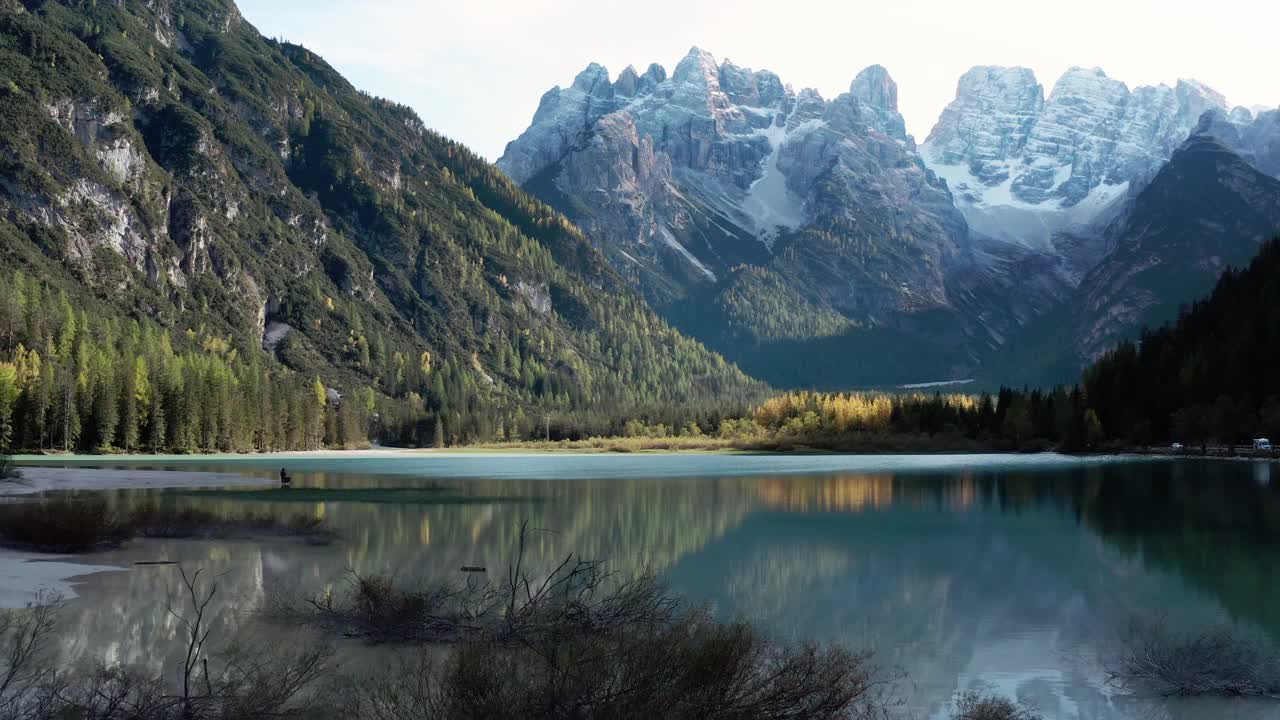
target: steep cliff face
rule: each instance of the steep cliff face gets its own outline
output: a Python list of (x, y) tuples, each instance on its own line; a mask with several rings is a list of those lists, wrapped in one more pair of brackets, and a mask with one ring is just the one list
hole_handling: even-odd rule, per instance
[[(883, 67), (871, 66), (854, 77), (848, 92), (827, 100), (810, 88), (796, 92), (772, 73), (744, 68), (694, 48), (669, 75), (655, 64), (642, 75), (629, 67), (611, 82), (607, 69), (593, 63), (568, 87), (547, 92), (529, 129), (509, 145), (498, 166), (578, 222), (621, 272), (670, 318), (762, 376), (780, 384), (891, 382), (965, 377), (986, 365), (1000, 366), (1011, 344), (1088, 316), (1091, 329), (1075, 332), (1060, 367), (1073, 369), (1148, 317), (1141, 309), (1189, 300), (1195, 293), (1168, 287), (1148, 300), (1114, 297), (1115, 306), (1104, 312), (1101, 290), (1083, 287), (1091, 272), (1136, 289), (1156, 261), (1181, 266), (1164, 245), (1139, 258), (1131, 254), (1138, 218), (1157, 216), (1138, 200), (1193, 130), (1211, 134), (1265, 174), (1280, 170), (1280, 114), (1229, 108), (1223, 95), (1193, 80), (1131, 89), (1098, 69), (1071, 68), (1048, 93), (1026, 68), (975, 67), (960, 78), (955, 101), (944, 110), (925, 143), (917, 148), (897, 108), (898, 87)], [(822, 364), (816, 356), (859, 356), (858, 364)], [(1213, 254), (1190, 263), (1214, 272)], [(1167, 238), (1175, 227), (1165, 223), (1155, 235)], [(801, 361), (815, 368), (811, 374), (795, 371)]]
[(848, 91), (829, 101), (810, 88), (797, 92), (769, 71), (753, 71), (694, 48), (669, 76), (655, 64), (642, 76), (629, 67), (611, 82), (602, 67), (592, 64), (567, 88), (547, 92), (529, 129), (509, 145), (498, 166), (581, 225), (618, 268), (665, 311), (719, 346), (801, 341), (858, 331), (897, 328), (919, 313), (952, 310), (947, 287), (949, 269), (972, 263), (965, 223), (942, 182), (925, 168), (897, 107), (897, 86), (884, 68), (872, 65), (855, 76)]
[(976, 67), (960, 78), (955, 101), (945, 110), (922, 148), (926, 165), (946, 180), (958, 206), (976, 233), (1052, 253), (1056, 232), (1090, 227), (1154, 175), (1197, 124), (1203, 112), (1213, 109), (1227, 111), (1224, 96), (1194, 81), (1181, 80), (1174, 86), (1142, 86), (1133, 90), (1098, 69), (1071, 68), (1058, 80), (1047, 100), (1033, 73), (1025, 68)]
[(1210, 135), (1239, 155), (1261, 172), (1280, 178), (1280, 109), (1259, 109), (1255, 116), (1253, 111), (1237, 107), (1227, 114), (1214, 110), (1206, 112), (1202, 117), (1196, 131), (1201, 134)]
[[(605, 68), (592, 64), (566, 89), (556, 88), (545, 94), (530, 128), (509, 145), (498, 166), (569, 213), (661, 303), (683, 298), (692, 290), (717, 283), (737, 264), (767, 264), (780, 240), (809, 225), (849, 220), (857, 212), (898, 214), (906, 194), (923, 194), (928, 218), (905, 220), (897, 230), (907, 236), (916, 226), (931, 225), (917, 243), (934, 264), (953, 249), (963, 229), (941, 186), (924, 173), (897, 107), (897, 86), (882, 67), (871, 67), (856, 76), (848, 92), (828, 102), (811, 89), (796, 93), (770, 71), (754, 72), (694, 48), (669, 76), (655, 64), (642, 77), (629, 67), (610, 84)], [(924, 293), (941, 302), (942, 290), (935, 276)]]

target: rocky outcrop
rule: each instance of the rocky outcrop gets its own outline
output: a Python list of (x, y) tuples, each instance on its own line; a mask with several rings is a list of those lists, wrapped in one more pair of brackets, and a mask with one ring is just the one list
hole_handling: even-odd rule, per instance
[[(610, 83), (607, 70), (602, 66), (592, 63), (576, 77), (568, 89), (556, 87), (545, 93), (541, 99), (530, 128), (516, 140), (509, 144), (499, 166), (518, 183), (525, 183), (544, 168), (558, 161), (564, 154), (596, 120), (614, 109), (615, 90)], [(622, 80), (624, 87), (634, 90), (640, 84)]]
[(1228, 115), (1216, 109), (1204, 113), (1195, 132), (1211, 136), (1236, 153), (1260, 171), (1274, 177), (1280, 178), (1280, 110), (1262, 110), (1255, 116), (1253, 112), (1237, 106)]

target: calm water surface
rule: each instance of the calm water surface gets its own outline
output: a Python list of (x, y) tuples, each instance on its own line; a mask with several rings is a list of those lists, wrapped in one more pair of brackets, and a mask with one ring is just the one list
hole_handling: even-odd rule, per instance
[[(285, 462), (299, 487), (400, 488), (434, 482), (499, 501), (475, 504), (401, 505), (361, 502), (273, 503), (159, 491), (110, 491), (101, 494), (120, 506), (159, 502), (229, 513), (245, 511), (317, 515), (342, 536), (327, 548), (290, 541), (144, 541), (84, 561), (130, 569), (88, 576), (69, 605), (62, 649), (68, 661), (100, 659), (159, 667), (181, 649), (175, 622), (165, 614), (166, 598), (178, 588), (173, 567), (135, 566), (136, 561), (175, 560), (218, 577), (218, 636), (293, 634), (264, 626), (248, 613), (271, 594), (339, 587), (348, 571), (393, 573), (404, 578), (456, 578), (462, 564), (505, 568), (523, 519), (539, 529), (529, 561), (548, 569), (570, 552), (605, 560), (624, 574), (654, 569), (694, 602), (707, 602), (725, 617), (753, 618), (781, 637), (841, 642), (853, 648), (874, 650), (879, 664), (907, 673), (901, 689), (911, 718), (944, 718), (948, 701), (958, 690), (991, 689), (1032, 702), (1047, 718), (1280, 718), (1276, 705), (1242, 702), (1173, 703), (1116, 696), (1104, 684), (1097, 664), (1135, 617), (1159, 614), (1186, 628), (1231, 623), (1280, 643), (1280, 466), (1245, 462), (985, 456), (794, 457), (702, 455), (568, 456), (454, 455), (417, 458), (216, 458), (122, 463), (130, 467), (230, 471), (272, 477)], [(353, 658), (375, 652), (353, 647)]]

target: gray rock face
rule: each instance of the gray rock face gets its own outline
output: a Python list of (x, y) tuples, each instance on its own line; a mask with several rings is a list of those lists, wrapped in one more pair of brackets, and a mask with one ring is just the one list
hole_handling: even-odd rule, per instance
[(947, 182), (967, 220), (978, 232), (1029, 247), (1049, 250), (1054, 233), (1089, 225), (1156, 172), (1189, 135), (1204, 112), (1211, 109), (1227, 111), (1224, 96), (1196, 82), (1182, 79), (1174, 86), (1144, 86), (1131, 90), (1099, 69), (1071, 68), (1060, 78), (1046, 101), (1032, 71), (1022, 68), (977, 67), (962, 76), (955, 100), (944, 112), (922, 148), (926, 164)]
[[(956, 96), (919, 148), (898, 113), (898, 87), (884, 67), (870, 66), (854, 76), (847, 92), (829, 100), (811, 88), (796, 91), (771, 72), (752, 70), (694, 48), (669, 74), (654, 64), (642, 75), (630, 66), (612, 81), (599, 65), (588, 66), (568, 89), (547, 92), (528, 130), (509, 145), (497, 165), (581, 225), (621, 271), (677, 320), (696, 303), (699, 335), (769, 381), (767, 363), (753, 364), (752, 354), (772, 343), (799, 343), (871, 330), (899, 345), (841, 346), (891, 356), (923, 338), (938, 351), (938, 377), (961, 377), (1012, 349), (1009, 344), (1060, 316), (1079, 317), (1070, 306), (1103, 296), (1079, 289), (1104, 260), (1114, 259), (1109, 277), (1138, 277), (1143, 268), (1127, 270), (1121, 246), (1137, 232), (1130, 224), (1139, 197), (1197, 126), (1265, 173), (1280, 175), (1280, 112), (1229, 108), (1222, 95), (1194, 81), (1132, 89), (1097, 69), (1072, 68), (1047, 93), (1029, 68), (975, 67), (960, 78)], [(1132, 328), (1132, 317), (1094, 313), (1089, 331), (1076, 327), (1073, 341), (1092, 354)]]
[(595, 120), (612, 110), (616, 93), (614, 87), (610, 84), (607, 70), (603, 66), (593, 63), (577, 76), (569, 89), (553, 88), (544, 94), (535, 114), (532, 127), (516, 141), (509, 144), (502, 163), (503, 169), (518, 182), (526, 182), (541, 169), (558, 160), (564, 153)]
[(1262, 110), (1255, 117), (1252, 111), (1237, 106), (1227, 115), (1216, 109), (1208, 110), (1201, 118), (1195, 133), (1211, 136), (1236, 153), (1260, 171), (1273, 177), (1280, 178), (1280, 110)]
[(1009, 177), (1008, 159), (1016, 156), (1024, 146), (1044, 107), (1043, 89), (1036, 81), (1033, 72), (1025, 68), (975, 67), (960, 77), (956, 100), (946, 107), (925, 144), (932, 163), (950, 166), (968, 165), (973, 175), (985, 186), (1001, 184)]
[(898, 110), (898, 87), (883, 67), (871, 66), (854, 77), (848, 92), (828, 102), (810, 88), (797, 93), (772, 72), (751, 70), (695, 48), (679, 62), (670, 77), (656, 64), (642, 77), (627, 67), (605, 92), (606, 72), (590, 65), (567, 90), (554, 89), (545, 95), (529, 129), (509, 145), (497, 165), (535, 192), (555, 202), (603, 246), (623, 272), (633, 275), (660, 302), (679, 298), (703, 284), (720, 282), (735, 265), (775, 263), (776, 242), (811, 229), (865, 227), (888, 243), (913, 248), (891, 274), (880, 267), (874, 272), (852, 252), (830, 260), (848, 263), (847, 276), (837, 287), (804, 288), (805, 296), (817, 295), (860, 319), (876, 321), (896, 311), (947, 304), (942, 265), (957, 254), (968, 232), (941, 182), (927, 173)]

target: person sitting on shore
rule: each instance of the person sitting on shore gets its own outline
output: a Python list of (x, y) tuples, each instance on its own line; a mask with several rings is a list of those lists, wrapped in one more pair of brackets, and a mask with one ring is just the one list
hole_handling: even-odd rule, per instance
[(291, 487), (291, 477), (287, 474), (286, 469), (282, 467), (280, 473), (280, 480), (282, 488), (287, 488)]

